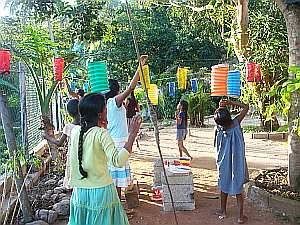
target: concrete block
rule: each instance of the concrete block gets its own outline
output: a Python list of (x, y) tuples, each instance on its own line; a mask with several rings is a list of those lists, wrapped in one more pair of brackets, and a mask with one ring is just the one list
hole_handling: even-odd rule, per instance
[[(190, 202), (190, 203), (194, 202), (194, 190), (192, 185), (170, 185), (171, 192), (173, 197), (174, 201), (176, 200), (176, 202)], [(166, 202), (171, 202), (171, 199), (169, 189), (168, 191), (168, 186), (163, 184), (163, 201)]]
[(271, 195), (268, 192), (261, 189), (257, 187), (253, 184), (249, 184), (249, 185), (246, 192), (247, 192), (247, 197), (257, 205), (262, 208), (268, 208), (269, 206), (269, 199)]
[[(193, 177), (192, 172), (188, 173), (183, 173), (177, 174), (170, 172), (167, 169), (166, 171), (167, 175), (169, 184), (171, 185), (173, 184), (177, 185), (182, 184), (193, 184)], [(163, 172), (161, 172), (161, 182), (162, 184), (166, 184), (166, 180)]]
[[(195, 203), (187, 203), (175, 202), (174, 205), (176, 211), (190, 211), (195, 209)], [(169, 212), (169, 211), (173, 211), (173, 208), (171, 202), (163, 202), (163, 210)]]

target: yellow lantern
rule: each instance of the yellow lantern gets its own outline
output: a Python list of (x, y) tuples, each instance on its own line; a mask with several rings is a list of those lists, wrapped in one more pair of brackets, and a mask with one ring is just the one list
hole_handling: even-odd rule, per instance
[(177, 74), (178, 88), (182, 90), (186, 89), (187, 81), (187, 77), (188, 69), (184, 67), (185, 68), (179, 67), (178, 66)]
[(148, 94), (150, 101), (153, 105), (158, 105), (158, 97), (159, 93), (158, 88), (156, 84), (150, 84), (150, 88), (148, 90)]
[[(145, 89), (149, 89), (150, 87), (150, 77), (149, 66), (147, 65), (145, 65), (142, 67), (143, 73), (142, 75), (141, 71), (139, 66), (139, 70), (140, 80), (141, 81), (143, 89), (145, 90)], [(145, 87), (146, 85), (146, 88)]]

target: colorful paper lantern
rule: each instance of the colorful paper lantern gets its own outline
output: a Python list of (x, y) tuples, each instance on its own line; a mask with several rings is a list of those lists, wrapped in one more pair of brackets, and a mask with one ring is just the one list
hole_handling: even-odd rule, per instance
[(192, 92), (196, 93), (198, 90), (198, 79), (196, 78), (192, 79), (191, 80), (191, 86)]
[(74, 81), (72, 81), (70, 85), (71, 92), (72, 90), (74, 92), (76, 88), (76, 84), (78, 84)]
[(92, 92), (100, 92), (107, 91), (109, 88), (108, 83), (107, 70), (107, 66), (105, 61), (95, 61), (93, 62), (89, 62), (88, 65), (88, 74), (90, 82)]
[(169, 96), (174, 97), (175, 95), (175, 82), (169, 82)]
[(140, 79), (142, 86), (143, 89), (146, 90), (144, 89), (149, 89), (150, 87), (150, 72), (149, 67), (148, 65), (144, 65), (143, 67), (142, 65), (143, 74), (141, 71), (139, 66), (139, 73)]
[(247, 68), (246, 72), (247, 82), (257, 82), (257, 83), (261, 81), (261, 69), (260, 64), (257, 64), (253, 62), (248, 62), (246, 66)]
[(227, 91), (227, 95), (231, 97), (239, 97), (241, 92), (240, 89), (240, 78), (241, 74), (239, 70), (228, 71), (228, 78)]
[(57, 81), (62, 81), (62, 76), (64, 68), (64, 58), (54, 58), (53, 61), (54, 78)]
[(154, 105), (158, 105), (158, 99), (159, 93), (158, 88), (156, 84), (150, 84), (150, 88), (148, 90), (148, 96), (150, 100), (150, 102)]
[(0, 74), (10, 73), (10, 51), (5, 49), (1, 49), (3, 50), (0, 50)]
[(89, 83), (87, 80), (85, 83), (84, 81), (83, 88), (84, 92), (87, 93), (89, 89)]
[(177, 75), (178, 87), (179, 89), (184, 90), (186, 89), (187, 81), (187, 77), (188, 69), (184, 67), (178, 67), (177, 71)]
[(227, 94), (227, 83), (229, 66), (226, 64), (220, 64), (212, 67), (211, 78), (211, 96), (226, 96)]

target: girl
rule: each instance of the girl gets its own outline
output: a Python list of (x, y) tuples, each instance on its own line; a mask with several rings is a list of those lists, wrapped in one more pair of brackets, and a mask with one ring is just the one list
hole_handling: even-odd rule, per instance
[(79, 101), (76, 99), (72, 99), (68, 102), (67, 106), (67, 110), (68, 114), (72, 117), (73, 121), (72, 122), (65, 125), (63, 129), (63, 133), (59, 140), (57, 140), (48, 134), (44, 135), (44, 138), (48, 140), (50, 142), (58, 146), (59, 147), (63, 146), (63, 145), (67, 139), (68, 144), (67, 157), (66, 165), (65, 174), (63, 185), (68, 189), (72, 189), (71, 188), (69, 184), (70, 174), (70, 149), (70, 138), (72, 130), (78, 125), (80, 124), (80, 117), (78, 111), (78, 105)]
[(187, 113), (188, 109), (188, 102), (184, 100), (181, 100), (178, 105), (177, 107), (176, 120), (176, 128), (177, 126), (176, 133), (176, 139), (178, 143), (179, 153), (180, 153), (180, 157), (182, 157), (182, 152), (184, 152), (188, 157), (192, 159), (191, 155), (189, 153), (185, 147), (184, 148), (183, 141), (186, 139), (188, 122), (188, 117)]
[[(243, 184), (247, 182), (248, 178), (248, 171), (245, 156), (245, 148), (244, 139), (240, 124), (244, 118), (248, 111), (248, 106), (241, 103), (224, 100), (220, 100), (219, 106), (214, 115), (214, 119), (217, 125), (216, 134), (215, 145), (217, 153), (217, 166), (219, 174), (219, 186), (221, 193), (221, 210), (217, 213), (221, 219), (226, 217), (226, 208), (228, 195), (236, 195), (239, 212), (238, 223), (242, 224), (246, 222), (248, 218), (244, 215), (243, 208), (243, 198), (242, 194), (243, 190)], [(232, 119), (229, 111), (225, 107), (228, 105), (241, 107), (242, 111), (233, 119)]]
[(100, 94), (89, 94), (82, 98), (79, 104), (80, 121), (81, 127), (75, 127), (71, 137), (71, 183), (73, 191), (70, 203), (70, 212), (69, 225), (129, 225), (128, 220), (119, 199), (111, 177), (108, 170), (108, 163), (116, 166), (124, 166), (132, 150), (132, 146), (138, 131), (142, 120), (138, 117), (133, 120), (128, 141), (124, 144), (124, 148), (117, 150), (111, 138), (105, 129), (107, 124), (105, 97)]
[[(108, 130), (110, 135), (115, 143), (116, 147), (121, 149), (123, 148), (128, 136), (128, 131), (125, 106), (123, 105), (123, 101), (127, 98), (134, 89), (136, 85), (139, 80), (139, 74), (137, 70), (128, 88), (124, 92), (120, 93), (120, 87), (117, 80), (109, 79), (109, 85), (110, 91), (106, 94), (107, 104), (107, 108)], [(115, 185), (116, 185), (119, 197), (121, 198), (121, 188), (126, 188), (130, 185), (131, 181), (131, 174), (129, 164), (127, 161), (123, 168), (118, 168), (112, 165), (110, 165), (109, 169)], [(140, 61), (143, 66), (146, 62), (148, 56), (142, 55)]]

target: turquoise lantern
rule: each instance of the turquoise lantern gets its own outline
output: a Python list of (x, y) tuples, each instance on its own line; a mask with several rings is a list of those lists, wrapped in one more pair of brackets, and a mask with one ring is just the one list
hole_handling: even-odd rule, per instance
[(239, 97), (241, 93), (240, 86), (240, 78), (241, 74), (239, 70), (228, 71), (228, 78), (227, 91), (227, 95), (231, 97)]
[(88, 74), (90, 82), (91, 90), (93, 92), (101, 92), (106, 91), (109, 89), (108, 84), (107, 69), (107, 65), (105, 61), (96, 61), (88, 63)]

